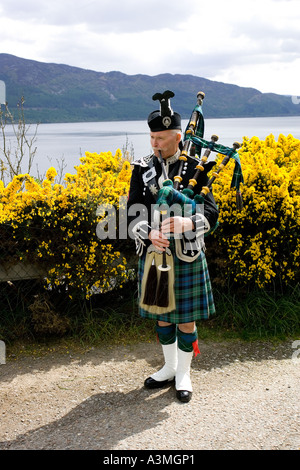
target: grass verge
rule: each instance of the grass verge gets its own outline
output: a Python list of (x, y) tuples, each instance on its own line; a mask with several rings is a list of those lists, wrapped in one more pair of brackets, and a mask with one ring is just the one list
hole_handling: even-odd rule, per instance
[[(138, 313), (135, 285), (133, 283), (125, 289), (98, 297), (88, 304), (78, 303), (69, 304), (69, 308), (60, 309), (61, 305), (51, 301), (39, 302), (38, 307), (46, 305), (46, 312), (36, 311), (34, 317), (32, 310), (20, 310), (16, 311), (12, 308), (7, 311), (0, 310), (0, 340), (4, 340), (9, 349), (15, 352), (19, 349), (28, 350), (51, 350), (53, 345), (61, 344), (63, 348), (84, 348), (101, 346), (126, 345), (133, 344), (141, 341), (146, 342), (155, 341), (155, 321), (142, 319)], [(278, 294), (265, 291), (260, 291), (241, 295), (221, 293), (215, 290), (215, 299), (217, 314), (209, 320), (197, 322), (198, 335), (201, 340), (218, 341), (243, 340), (247, 341), (264, 340), (278, 341), (300, 336), (300, 286), (298, 285), (283, 294)]]

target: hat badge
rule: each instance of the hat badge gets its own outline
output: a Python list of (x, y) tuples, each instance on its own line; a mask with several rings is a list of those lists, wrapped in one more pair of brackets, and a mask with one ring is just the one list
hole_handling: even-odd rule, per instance
[(163, 125), (167, 128), (171, 125), (171, 121), (172, 122), (170, 117), (169, 116), (165, 116), (162, 120)]

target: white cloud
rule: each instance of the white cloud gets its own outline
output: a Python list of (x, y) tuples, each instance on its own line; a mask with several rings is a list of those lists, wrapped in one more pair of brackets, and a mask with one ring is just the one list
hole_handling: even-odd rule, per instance
[(1, 51), (22, 57), (47, 62), (56, 62), (101, 71), (117, 70), (129, 74), (147, 74), (172, 73), (191, 74), (244, 86), (254, 87), (264, 92), (299, 95), (299, 58), (300, 40), (299, 23), (300, 17), (299, 0), (253, 0), (249, 1), (231, 0), (202, 0), (181, 2), (183, 0), (125, 0), (115, 3), (110, 0), (51, 0), (29, 0), (25, 2), (18, 0), (0, 0)]
[(117, 33), (143, 31), (148, 29), (153, 30), (159, 30), (169, 24), (175, 27), (186, 17), (190, 16), (193, 5), (191, 1), (185, 3), (177, 1), (167, 0), (164, 1), (160, 0), (125, 0), (121, 2), (113, 2), (110, 0), (82, 0), (78, 1), (70, 0), (51, 0), (27, 0), (25, 3), (20, 0), (2, 0), (1, 4), (2, 10), (2, 14), (20, 20), (51, 25), (59, 25), (63, 26), (70, 25), (87, 24), (92, 31), (113, 32)]

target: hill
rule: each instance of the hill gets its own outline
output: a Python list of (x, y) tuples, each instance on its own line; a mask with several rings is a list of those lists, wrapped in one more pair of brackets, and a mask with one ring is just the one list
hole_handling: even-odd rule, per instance
[(300, 115), (300, 107), (293, 104), (290, 97), (269, 93), (263, 93), (253, 88), (247, 88), (210, 80), (192, 75), (170, 74), (162, 74), (154, 76), (142, 75), (129, 75), (119, 72), (102, 73), (61, 64), (44, 63), (20, 58), (7, 54), (0, 54), (0, 79), (6, 83), (6, 99), (12, 111), (21, 97), (25, 97), (25, 114), (27, 122), (69, 122), (92, 121), (143, 120), (155, 106), (151, 98), (154, 93), (170, 89), (176, 94), (172, 101), (173, 107), (185, 118), (189, 117), (193, 106), (196, 102), (196, 95), (199, 90), (206, 93), (204, 110), (205, 117), (216, 118)]

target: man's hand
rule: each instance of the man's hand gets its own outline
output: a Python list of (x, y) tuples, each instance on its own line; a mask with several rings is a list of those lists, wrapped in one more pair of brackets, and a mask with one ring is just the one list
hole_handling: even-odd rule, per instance
[(154, 246), (160, 251), (165, 251), (165, 248), (169, 246), (169, 241), (168, 239), (161, 231), (157, 230), (151, 230), (151, 232), (149, 234), (149, 238)]
[(184, 232), (193, 230), (193, 221), (189, 218), (187, 217), (176, 216), (169, 218), (165, 219), (162, 223), (161, 228), (162, 233), (184, 233)]
[(169, 239), (163, 234), (176, 233), (181, 233), (193, 230), (194, 226), (193, 222), (189, 217), (173, 216), (175, 217), (168, 218), (163, 221), (161, 226), (161, 230), (152, 230), (149, 234), (149, 238), (154, 246), (161, 251), (165, 251), (165, 248), (169, 246)]

